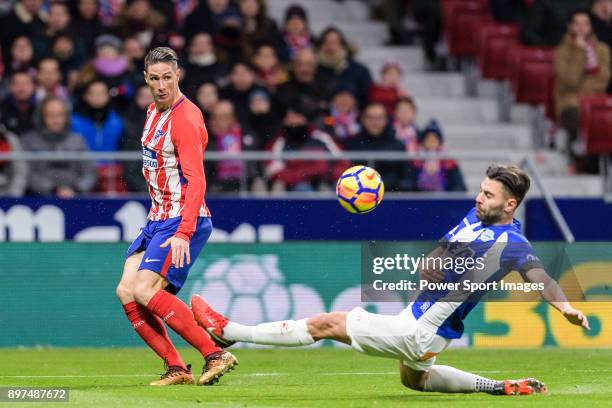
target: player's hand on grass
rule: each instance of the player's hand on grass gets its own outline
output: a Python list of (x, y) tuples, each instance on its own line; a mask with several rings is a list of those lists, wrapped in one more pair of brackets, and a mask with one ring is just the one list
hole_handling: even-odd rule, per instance
[(177, 268), (182, 268), (185, 264), (185, 259), (187, 265), (190, 264), (189, 242), (181, 238), (177, 237), (170, 237), (159, 247), (164, 248), (170, 245), (172, 253), (172, 264)]
[(582, 327), (590, 331), (590, 326), (587, 317), (579, 310), (569, 307), (562, 311), (565, 318), (571, 323)]

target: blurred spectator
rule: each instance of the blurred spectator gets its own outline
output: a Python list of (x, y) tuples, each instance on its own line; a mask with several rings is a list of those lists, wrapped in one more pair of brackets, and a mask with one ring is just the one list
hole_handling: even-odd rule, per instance
[(259, 146), (265, 146), (268, 142), (277, 132), (280, 126), (280, 117), (273, 108), (270, 94), (260, 88), (250, 94), (249, 101), (249, 105), (248, 120), (249, 128), (253, 135), (259, 142)]
[(404, 25), (404, 21), (406, 14), (409, 1), (407, 0), (383, 0), (383, 6), (384, 16), (389, 30), (390, 38), (386, 45), (402, 45), (411, 44), (412, 41)]
[(267, 16), (266, 6), (264, 0), (239, 0), (238, 3), (243, 25), (243, 30), (242, 32), (246, 58), (250, 59), (255, 50), (256, 45), (264, 41), (272, 42), (278, 56), (282, 59), (286, 54), (286, 49), (283, 38), (275, 21)]
[[(27, 186), (28, 176), (28, 167), (27, 162), (20, 160), (0, 160), (0, 196), (19, 197), (23, 195)], [(0, 152), (4, 153), (17, 152), (22, 151), (21, 144), (16, 136), (7, 130), (4, 126), (0, 124)]]
[(110, 27), (116, 25), (123, 10), (125, 6), (125, 0), (98, 0), (99, 7), (99, 11), (98, 13), (100, 20), (105, 27)]
[(403, 74), (403, 68), (401, 64), (398, 60), (388, 60), (384, 62), (381, 72), (382, 82), (380, 83), (373, 83), (370, 88), (369, 93), (369, 101), (383, 104), (390, 115), (394, 112), (395, 106), (399, 98), (408, 94), (401, 88), (401, 81)]
[(130, 78), (128, 60), (122, 53), (122, 43), (120, 39), (112, 35), (105, 34), (97, 38), (95, 42), (96, 53), (92, 59), (84, 66), (80, 73), (79, 82), (81, 85), (89, 83), (95, 79), (102, 80), (107, 86), (114, 105), (120, 107), (126, 106), (133, 95), (133, 87), (129, 80)]
[(603, 42), (610, 48), (612, 48), (612, 0), (592, 0), (590, 11), (593, 30), (599, 41)]
[[(61, 198), (72, 198), (79, 192), (91, 192), (96, 182), (96, 172), (94, 163), (90, 161), (31, 161), (31, 170), (29, 180), (29, 189), (32, 193), (42, 195), (56, 195)], [(69, 118), (69, 107), (59, 98), (51, 96), (42, 101), (40, 112), (41, 116), (40, 125), (37, 129), (26, 134), (21, 141), (25, 150), (30, 151), (84, 152), (89, 150), (81, 136), (70, 131)]]
[(13, 1), (11, 0), (0, 0), (0, 17), (2, 17), (10, 13), (11, 10), (13, 5)]
[(298, 5), (293, 5), (288, 7), (285, 13), (282, 33), (285, 45), (285, 52), (280, 54), (279, 56), (282, 61), (288, 61), (294, 59), (298, 51), (304, 48), (309, 48), (313, 46), (314, 42), (313, 37), (310, 32), (308, 21), (307, 14), (304, 8)]
[(73, 23), (73, 31), (83, 42), (87, 54), (91, 54), (95, 51), (94, 47), (95, 39), (104, 33), (106, 30), (104, 26), (98, 18), (99, 12), (99, 5), (97, 0), (78, 0), (73, 14), (75, 17)]
[[(142, 147), (141, 139), (146, 119), (147, 108), (154, 102), (150, 90), (146, 84), (142, 84), (137, 88), (134, 100), (128, 107), (123, 115), (124, 129), (120, 145), (120, 150), (125, 151), (141, 151)], [(130, 192), (143, 192), (147, 191), (147, 185), (144, 180), (142, 173), (142, 161), (127, 161), (122, 163), (123, 171), (123, 177)]]
[(61, 83), (61, 73), (58, 60), (51, 58), (44, 58), (39, 61), (38, 66), (37, 78), (38, 86), (35, 95), (37, 102), (40, 102), (48, 96), (56, 96), (68, 103), (70, 102), (70, 96), (66, 88)]
[(518, 23), (522, 17), (526, 15), (529, 0), (490, 0), (491, 13), (495, 21), (506, 23)]
[(401, 141), (405, 146), (407, 152), (416, 152), (418, 149), (418, 129), (416, 123), (416, 105), (413, 99), (407, 96), (399, 99), (395, 107), (393, 124), (397, 139)]
[(26, 72), (31, 75), (34, 75), (36, 71), (35, 64), (34, 50), (30, 39), (25, 36), (20, 36), (15, 38), (10, 48), (10, 60), (7, 66), (7, 74), (10, 75), (11, 73), (19, 71)]
[(573, 144), (577, 141), (579, 124), (578, 97), (582, 95), (605, 93), (610, 77), (610, 51), (607, 45), (599, 41), (593, 32), (588, 11), (577, 11), (572, 14), (568, 26), (568, 30), (562, 42), (555, 50), (555, 104), (557, 117), (568, 133), (571, 151), (574, 158), (580, 153)]
[[(209, 138), (208, 151), (214, 151), (239, 154), (246, 150), (259, 149), (258, 143), (251, 134), (245, 132), (237, 120), (232, 103), (226, 100), (221, 100), (215, 106), (208, 126), (209, 132)], [(211, 182), (210, 191), (239, 192), (241, 180), (245, 179), (249, 185), (255, 176), (256, 167), (254, 162), (244, 162), (239, 159), (234, 160), (224, 160), (212, 162), (208, 166), (207, 180)]]
[(223, 62), (230, 64), (242, 58), (241, 29), (241, 19), (239, 11), (230, 0), (201, 0), (198, 5), (190, 15), (186, 18), (183, 30), (183, 34), (188, 43), (194, 35), (200, 32), (205, 31), (209, 32), (213, 38), (216, 46), (219, 59)]
[[(448, 159), (429, 158), (422, 160), (413, 160), (410, 164), (410, 173), (408, 189), (412, 191), (427, 191), (431, 192), (448, 191), (466, 191), (466, 187), (460, 170), (456, 161)], [(420, 140), (420, 150), (427, 153), (443, 153), (444, 149), (443, 144), (444, 140), (442, 131), (435, 120), (431, 120), (427, 125), (422, 132)]]
[(62, 77), (69, 90), (73, 91), (78, 84), (79, 71), (83, 65), (85, 57), (76, 46), (73, 36), (67, 33), (60, 33), (52, 40), (51, 51), (52, 56), (59, 61)]
[[(44, 29), (44, 23), (46, 19), (46, 14), (43, 9), (43, 0), (17, 0), (14, 4), (13, 8), (10, 13), (0, 19), (0, 27), (3, 27), (0, 31), (0, 45), (4, 49), (9, 49), (15, 38), (22, 36), (33, 38), (41, 35)], [(9, 64), (8, 55), (5, 55), (5, 64)]]
[(229, 77), (230, 81), (228, 85), (220, 90), (220, 95), (221, 99), (226, 99), (233, 103), (236, 112), (235, 113), (240, 123), (244, 125), (247, 121), (249, 101), (250, 94), (256, 89), (262, 88), (255, 84), (255, 75), (254, 68), (246, 62), (239, 62), (234, 65)]
[(52, 40), (56, 35), (63, 32), (70, 31), (71, 16), (66, 2), (55, 0), (50, 2), (48, 9), (48, 14), (45, 27), (41, 35), (34, 37), (33, 42), (36, 55), (42, 55), (46, 54)]
[(440, 0), (411, 0), (414, 18), (419, 23), (422, 28), (421, 35), (421, 41), (423, 49), (429, 69), (436, 70), (441, 70), (445, 68), (445, 63), (442, 57), (436, 49), (441, 37), (442, 25), (442, 17)]
[(206, 82), (201, 84), (197, 90), (195, 99), (196, 103), (202, 112), (204, 119), (207, 124), (214, 108), (219, 101), (219, 92), (218, 88), (216, 84), (212, 82)]
[(348, 90), (339, 90), (333, 98), (331, 106), (330, 115), (325, 118), (325, 124), (329, 129), (330, 133), (334, 135), (341, 143), (353, 137), (360, 132), (361, 128), (359, 121), (359, 112), (357, 108), (357, 102), (354, 95)]
[(186, 19), (189, 15), (195, 11), (198, 6), (199, 0), (177, 0), (173, 1), (174, 5), (175, 29), (182, 30), (184, 27)]
[[(346, 141), (344, 144), (347, 150), (362, 151), (405, 151), (405, 147), (396, 137), (393, 127), (389, 122), (385, 107), (379, 103), (370, 103), (364, 110), (361, 115), (362, 130), (354, 137)], [(378, 161), (373, 165), (380, 173), (385, 183), (385, 189), (389, 191), (405, 190), (408, 176), (406, 162), (397, 161)]]
[(568, 15), (574, 10), (588, 6), (589, 0), (534, 0), (528, 8), (525, 16), (521, 23), (521, 29), (520, 36), (522, 44), (531, 45), (555, 46), (560, 43), (564, 35)]
[[(335, 183), (337, 179), (349, 165), (343, 160), (334, 161), (324, 160), (284, 160), (278, 159), (266, 163), (265, 173), (271, 183), (273, 191), (282, 191), (287, 190), (304, 192), (329, 189), (330, 184)], [(310, 152), (314, 151), (329, 152), (336, 154), (340, 153), (340, 148), (333, 140), (331, 136), (310, 126), (304, 111), (298, 106), (290, 106), (284, 116), (281, 129), (276, 137), (268, 146), (267, 150), (277, 153), (292, 151)]]
[(9, 131), (15, 134), (19, 137), (34, 128), (34, 118), (36, 109), (35, 96), (34, 98), (35, 86), (32, 77), (25, 72), (14, 72), (10, 78), (8, 94), (0, 106), (0, 119)]
[[(147, 48), (151, 48), (161, 45), (166, 45), (167, 35), (165, 31), (166, 18), (151, 6), (150, 0), (133, 0), (128, 3), (123, 12), (120, 18), (119, 27), (120, 33), (123, 38), (134, 36)], [(94, 47), (98, 48), (97, 39)]]
[(215, 32), (212, 26), (213, 25), (211, 13), (206, 0), (200, 0), (197, 5), (189, 15), (185, 19), (182, 31), (183, 36), (187, 42), (191, 41), (192, 37), (198, 33), (205, 31), (211, 34), (211, 37)]
[(303, 48), (296, 53), (291, 65), (290, 80), (279, 87), (277, 91), (277, 99), (281, 105), (287, 106), (295, 102), (302, 106), (309, 118), (313, 118), (328, 109), (328, 100), (331, 99), (331, 91), (328, 84), (323, 80), (318, 68), (316, 56), (312, 48)]
[(368, 94), (372, 81), (371, 76), (367, 68), (353, 59), (352, 53), (346, 40), (341, 32), (337, 28), (329, 27), (321, 35), (318, 45), (318, 57), (322, 73), (327, 80), (336, 85), (336, 88), (348, 88), (354, 90), (358, 103), (359, 107), (362, 108), (367, 104), (368, 98)]
[(123, 45), (124, 55), (128, 61), (128, 66), (127, 70), (128, 74), (128, 80), (134, 89), (135, 88), (145, 83), (143, 74), (144, 70), (144, 60), (146, 53), (144, 46), (136, 37), (129, 37), (124, 40)]
[(85, 91), (81, 99), (75, 106), (75, 110), (72, 116), (72, 130), (82, 135), (87, 144), (92, 151), (117, 151), (124, 129), (123, 119), (111, 108), (109, 90), (105, 82), (100, 80), (94, 80), (86, 86)]
[(217, 34), (223, 26), (227, 26), (228, 22), (232, 25), (236, 23), (241, 24), (241, 17), (239, 12), (235, 5), (229, 0), (206, 0), (211, 14), (213, 26), (212, 31)]
[(274, 92), (278, 86), (288, 81), (288, 74), (279, 61), (273, 44), (269, 42), (264, 42), (257, 45), (253, 57), (252, 62), (256, 69), (257, 75), (260, 83), (267, 88), (270, 92)]
[(181, 86), (181, 88), (188, 97), (193, 97), (200, 85), (206, 82), (213, 82), (219, 84), (229, 72), (229, 68), (224, 64), (218, 61), (211, 35), (205, 32), (201, 32), (193, 36), (189, 44), (186, 59), (183, 65), (185, 72)]

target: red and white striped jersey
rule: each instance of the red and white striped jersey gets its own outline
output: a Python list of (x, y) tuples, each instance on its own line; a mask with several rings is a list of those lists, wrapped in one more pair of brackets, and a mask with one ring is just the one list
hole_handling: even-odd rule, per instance
[(155, 221), (181, 216), (182, 219), (175, 236), (189, 240), (194, 232), (198, 216), (207, 217), (211, 215), (204, 201), (206, 185), (203, 163), (204, 151), (208, 141), (208, 135), (201, 112), (198, 107), (183, 96), (170, 108), (160, 113), (152, 103), (149, 107), (141, 141), (143, 148), (143, 174), (147, 182), (152, 203), (148, 218)]

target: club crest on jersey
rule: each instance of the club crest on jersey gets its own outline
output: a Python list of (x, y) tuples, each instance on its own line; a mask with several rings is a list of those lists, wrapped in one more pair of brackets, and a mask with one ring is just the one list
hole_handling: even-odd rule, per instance
[(153, 137), (152, 141), (156, 141), (158, 140), (165, 135), (165, 132), (163, 130), (159, 129), (157, 129)]
[(482, 233), (481, 233), (479, 237), (480, 241), (485, 242), (494, 240), (494, 233), (492, 230), (488, 229), (484, 229)]

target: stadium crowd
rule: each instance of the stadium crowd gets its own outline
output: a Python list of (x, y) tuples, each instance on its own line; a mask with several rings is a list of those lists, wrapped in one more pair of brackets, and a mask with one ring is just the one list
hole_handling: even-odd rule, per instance
[[(81, 0), (73, 2), (32, 0), (19, 0), (3, 9), (1, 44), (3, 59), (0, 114), (2, 129), (1, 151), (138, 151), (146, 110), (152, 99), (142, 75), (144, 54), (153, 47), (167, 44), (179, 52), (184, 73), (180, 87), (202, 110), (209, 132), (209, 151), (238, 152), (253, 150), (284, 151), (315, 151), (368, 150), (393, 151), (442, 150), (444, 138), (440, 127), (433, 121), (422, 134), (415, 125), (416, 103), (399, 85), (403, 69), (397, 61), (386, 62), (380, 83), (374, 82), (368, 69), (354, 59), (354, 51), (340, 30), (330, 27), (316, 37), (310, 30), (307, 12), (299, 5), (289, 6), (280, 25), (268, 17), (263, 0), (162, 1), (158, 0)], [(104, 193), (139, 192), (145, 188), (139, 162), (99, 161), (95, 163), (71, 161), (16, 161), (1, 163), (0, 191), (6, 195), (32, 194), (71, 197), (79, 193), (100, 192)], [(330, 189), (349, 162), (278, 160), (262, 163), (233, 160), (206, 163), (208, 184), (211, 192), (235, 192), (246, 179), (250, 191), (306, 191)], [(434, 160), (406, 161), (402, 163), (379, 163), (388, 190), (465, 190), (456, 162)]]
[[(277, 23), (267, 15), (265, 0), (81, 0), (69, 2), (54, 0), (0, 1), (0, 99), (0, 151), (138, 151), (147, 107), (153, 101), (143, 77), (143, 59), (148, 49), (165, 44), (178, 52), (184, 72), (180, 89), (201, 108), (209, 133), (208, 151), (237, 152), (266, 150), (271, 152), (292, 151), (444, 151), (444, 134), (439, 123), (432, 119), (420, 130), (416, 124), (417, 102), (400, 84), (405, 71), (399, 61), (386, 60), (380, 73), (371, 73), (358, 59), (356, 44), (350, 44), (340, 30), (331, 26), (316, 36), (311, 30), (306, 10), (298, 5), (288, 6), (283, 20)], [(0, 162), (0, 195), (55, 195), (66, 198), (93, 192), (112, 194), (143, 191), (142, 166), (138, 161), (122, 162), (105, 160), (94, 163), (67, 161)], [(257, 192), (330, 190), (339, 174), (351, 164), (343, 160), (327, 161), (272, 160), (268, 162), (224, 160), (206, 163), (208, 186), (210, 192), (236, 192), (240, 187)], [(577, 120), (570, 110), (575, 108), (575, 95), (583, 91), (604, 92), (600, 84), (609, 80), (610, 0), (594, 0), (591, 17), (595, 34), (586, 33), (581, 41), (568, 34), (561, 46), (581, 48), (568, 51), (573, 65), (576, 55), (584, 57), (585, 69), (575, 68), (567, 75), (572, 84), (558, 92), (560, 116), (569, 129)], [(465, 184), (457, 163), (452, 160), (406, 160), (402, 162), (381, 162), (373, 164), (383, 174), (387, 191), (465, 191)], [(491, 1), (493, 13), (501, 21), (528, 15), (523, 41), (561, 42), (566, 25), (563, 15), (582, 1), (548, 1)], [(420, 34), (432, 70), (443, 66), (433, 44), (439, 41), (439, 1), (382, 0), (383, 10), (415, 10), (421, 24)], [(404, 43), (411, 39), (391, 12), (387, 13), (392, 43)], [(589, 75), (600, 75), (595, 82)]]

